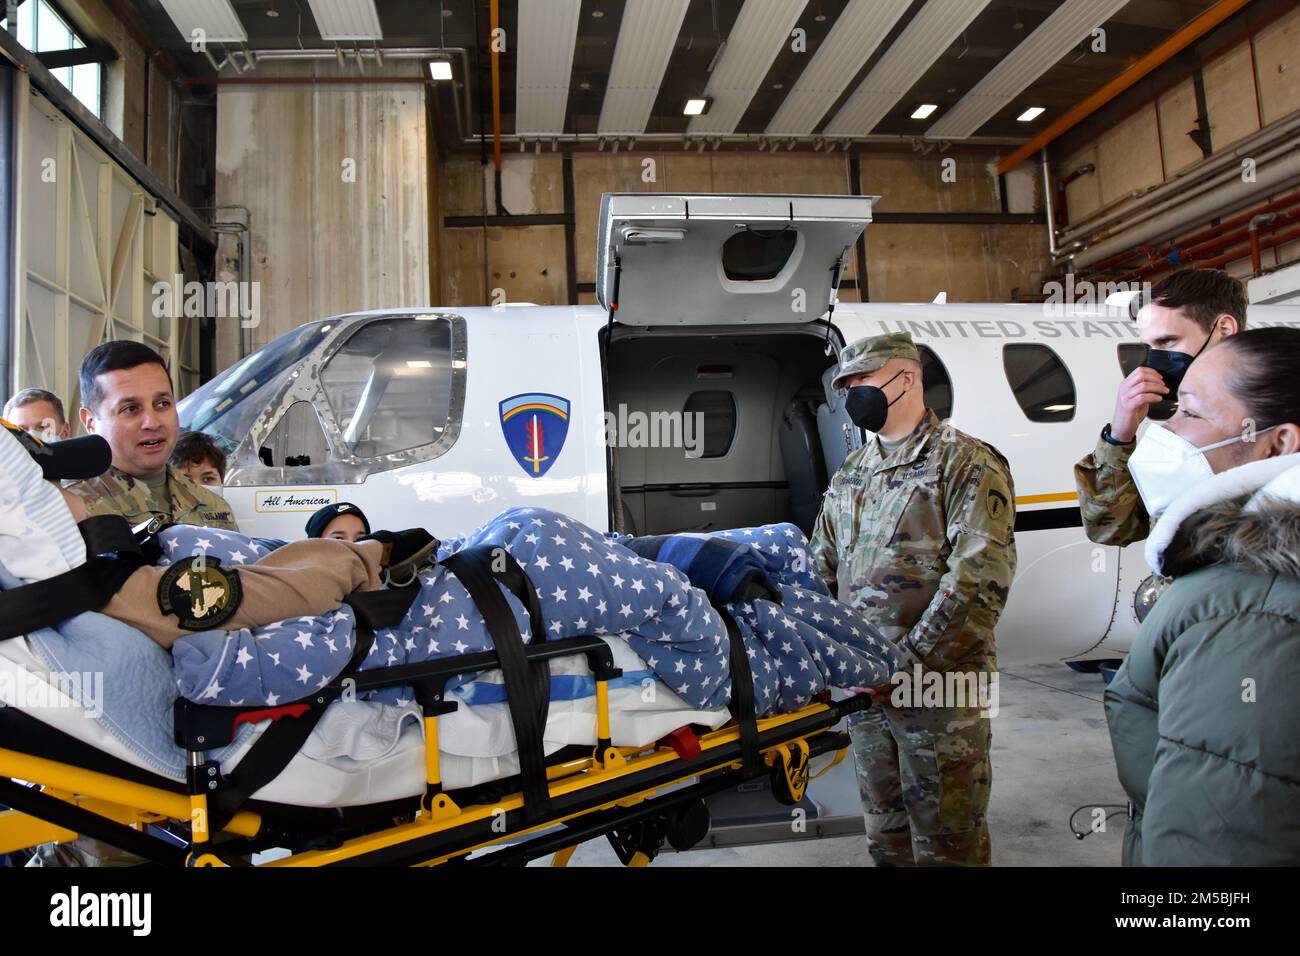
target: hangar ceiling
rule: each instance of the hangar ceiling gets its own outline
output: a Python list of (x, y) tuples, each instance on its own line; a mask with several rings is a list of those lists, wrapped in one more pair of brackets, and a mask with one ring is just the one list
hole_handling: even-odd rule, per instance
[[(632, 139), (649, 134), (702, 138), (737, 135), (777, 141), (791, 137), (839, 139), (898, 136), (957, 141), (1023, 142), (1207, 8), (1213, 0), (643, 0), (501, 0), (498, 11), (507, 42), (500, 59), (502, 132), (542, 140), (566, 133)], [(182, 69), (196, 78), (214, 77), (213, 62), (191, 51), (180, 24), (209, 19), (230, 40), (215, 43), (218, 64), (229, 51), (305, 50), (342, 51), (344, 67), (362, 71), (374, 61), (373, 50), (460, 48), (469, 52), (463, 61), (453, 58), (453, 83), (438, 85), (443, 144), (479, 130), (480, 116), (490, 117), (489, 1), (477, 0), (116, 0)], [(692, 97), (710, 98), (705, 115), (684, 116), (683, 105)], [(1032, 123), (1016, 119), (1030, 106), (1044, 110)], [(923, 103), (937, 108), (923, 120), (911, 115)], [(1096, 49), (1092, 30), (1104, 29), (1104, 50)], [(464, 124), (458, 135), (452, 119), (461, 104)], [(228, 64), (219, 73), (223, 80), (240, 76)]]

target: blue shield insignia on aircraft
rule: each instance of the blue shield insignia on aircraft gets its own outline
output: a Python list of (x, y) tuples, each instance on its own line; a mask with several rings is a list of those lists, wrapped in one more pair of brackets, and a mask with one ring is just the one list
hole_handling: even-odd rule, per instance
[(570, 402), (562, 397), (544, 393), (528, 393), (512, 396), (499, 403), (501, 423), (507, 447), (528, 476), (538, 478), (546, 474), (557, 458), (565, 442), (569, 424)]

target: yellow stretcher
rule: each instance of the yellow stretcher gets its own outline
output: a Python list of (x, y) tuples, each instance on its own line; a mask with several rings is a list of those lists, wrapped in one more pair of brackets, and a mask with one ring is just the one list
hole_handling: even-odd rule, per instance
[[(578, 844), (606, 835), (625, 865), (646, 865), (665, 845), (684, 851), (703, 839), (710, 824), (704, 798), (768, 773), (777, 799), (792, 806), (805, 795), (811, 759), (833, 752), (837, 764), (848, 748), (847, 734), (834, 730), (842, 718), (869, 705), (866, 694), (832, 702), (829, 692), (797, 712), (759, 719), (753, 715), (752, 682), (742, 641), (729, 615), (722, 613), (732, 637), (733, 721), (698, 737), (687, 727), (645, 748), (619, 748), (610, 744), (609, 682), (621, 676), (607, 643), (595, 636), (523, 644), (497, 587), (484, 587), (467, 566), (458, 572), (494, 630), (494, 651), (375, 670), (350, 670), (303, 701), (277, 707), (220, 707), (179, 700), (175, 706), (175, 740), (188, 754), (188, 780), (180, 783), (127, 764), (12, 707), (0, 707), (0, 807), (0, 854), (88, 836), (154, 863), (175, 866), (245, 866), (260, 851), (278, 848), (290, 851), (265, 866), (433, 865), (451, 862), (514, 866), (554, 853), (554, 865), (564, 865)], [(426, 786), (422, 796), (370, 806), (325, 809), (263, 803), (251, 797), (288, 764), (325, 708), (346, 695), (395, 686), (411, 686), (424, 715)], [(496, 669), (518, 676), (510, 696), (522, 771), (515, 778), (458, 791), (443, 790), (440, 773), (439, 718), (458, 706), (446, 698), (446, 686), (453, 677)], [(545, 704), (528, 693), (546, 694), (545, 662), (562, 656), (584, 654), (596, 684), (597, 747), (566, 748), (548, 758), (540, 756), (540, 730), (536, 730), (537, 760), (525, 762), (523, 712), (545, 719)], [(271, 722), (233, 771), (226, 776), (208, 754), (231, 743), (241, 723)], [(354, 605), (366, 630), (374, 632), (369, 610)]]

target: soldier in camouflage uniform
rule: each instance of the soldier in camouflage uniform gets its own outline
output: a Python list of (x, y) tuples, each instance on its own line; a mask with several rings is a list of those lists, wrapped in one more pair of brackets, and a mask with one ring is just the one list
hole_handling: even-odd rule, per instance
[(67, 489), (82, 499), (86, 506), (88, 515), (119, 514), (134, 526), (155, 516), (162, 516), (168, 524), (187, 524), (234, 531), (238, 528), (228, 503), (220, 495), (197, 483), (172, 466), (168, 466), (163, 474), (159, 492), (153, 491), (147, 482), (112, 467), (102, 477), (71, 483)]
[(112, 467), (102, 476), (70, 484), (68, 490), (82, 499), (89, 515), (120, 514), (134, 525), (159, 515), (169, 523), (198, 525), (238, 531), (230, 506), (220, 495), (200, 485), (167, 463), (180, 431), (170, 379), (161, 357), (146, 345), (125, 340), (102, 343), (85, 356), (78, 375), (82, 404), (79, 417), (87, 431), (103, 435), (113, 450)]
[(1136, 446), (1137, 429), (1153, 404), (1173, 401), (1187, 365), (1203, 350), (1246, 328), (1247, 297), (1241, 281), (1217, 269), (1182, 269), (1156, 284), (1135, 318), (1140, 339), (1151, 348), (1142, 366), (1133, 370), (1120, 385), (1112, 421), (1104, 427), (1093, 452), (1082, 459), (1074, 468), (1083, 523), (1089, 539), (1099, 544), (1123, 547), (1148, 537), (1152, 522), (1130, 473), (1127, 462)]
[[(908, 677), (927, 672), (991, 673), (997, 668), (993, 631), (1005, 603), (1015, 569), (1014, 490), (1007, 462), (994, 448), (945, 424), (924, 405), (920, 357), (908, 333), (861, 339), (844, 349), (833, 387), (850, 386), (848, 407), (856, 422), (877, 434), (845, 459), (826, 493), (810, 546), (815, 564), (837, 598), (859, 608), (908, 655)], [(977, 701), (944, 701), (941, 707), (895, 706), (889, 685), (874, 690), (875, 705), (849, 720), (871, 854), (877, 865), (949, 864), (988, 865), (991, 849), (985, 816), (991, 785), (990, 726)], [(884, 392), (873, 396), (876, 415), (860, 411), (871, 386)]]

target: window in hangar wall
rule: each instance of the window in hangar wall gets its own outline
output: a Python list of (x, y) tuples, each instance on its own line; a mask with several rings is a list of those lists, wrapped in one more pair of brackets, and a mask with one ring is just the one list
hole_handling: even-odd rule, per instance
[[(42, 53), (85, 48), (87, 44), (47, 0), (27, 0), (18, 9), (17, 38), (22, 46), (34, 53)], [(104, 67), (102, 63), (88, 63), (54, 69), (50, 73), (98, 118), (102, 115), (102, 102)], [(8, 18), (0, 18), (0, 22), (5, 22)]]

